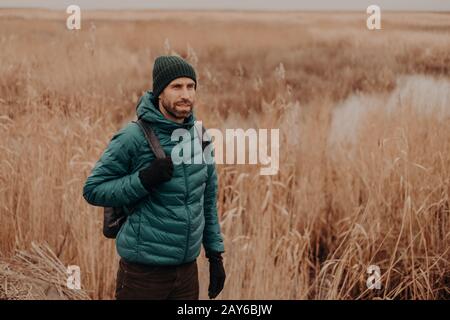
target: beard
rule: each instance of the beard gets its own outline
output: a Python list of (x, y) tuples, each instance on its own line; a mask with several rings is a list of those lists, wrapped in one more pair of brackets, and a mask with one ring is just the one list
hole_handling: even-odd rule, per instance
[(192, 113), (194, 106), (192, 102), (187, 100), (177, 101), (173, 103), (171, 103), (165, 99), (161, 99), (161, 103), (164, 109), (172, 116), (178, 119), (184, 119), (190, 116)]

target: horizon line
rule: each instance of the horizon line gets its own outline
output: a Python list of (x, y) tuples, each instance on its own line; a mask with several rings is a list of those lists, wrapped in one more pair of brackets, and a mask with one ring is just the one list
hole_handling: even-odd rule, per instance
[[(279, 13), (318, 12), (322, 13), (331, 12), (362, 12), (358, 9), (282, 9), (254, 8), (109, 8), (105, 9), (97, 8), (82, 9), (82, 10), (91, 12), (96, 11), (110, 11), (114, 12), (123, 11), (133, 11), (137, 12), (148, 11), (163, 11), (176, 12), (174, 11), (193, 12), (201, 11), (208, 12), (250, 12)], [(418, 9), (385, 9), (381, 12), (403, 12), (426, 13), (441, 13), (443, 14), (450, 13), (450, 10), (436, 10), (430, 9), (426, 10)], [(66, 10), (61, 8), (35, 7), (22, 7), (6, 6), (4, 7), (0, 6), (0, 10), (38, 10), (57, 11)]]

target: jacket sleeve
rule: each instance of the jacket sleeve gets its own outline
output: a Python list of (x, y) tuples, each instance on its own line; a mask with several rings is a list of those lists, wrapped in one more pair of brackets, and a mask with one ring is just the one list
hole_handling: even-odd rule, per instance
[(221, 233), (217, 209), (217, 195), (218, 181), (215, 163), (207, 164), (208, 177), (207, 179), (204, 197), (204, 204), (205, 226), (203, 233), (203, 245), (206, 251), (224, 252), (224, 248), (223, 239)]
[(129, 169), (131, 165), (132, 158), (135, 154), (137, 149), (136, 137), (137, 131), (133, 129), (134, 124), (130, 124), (115, 134), (101, 157), (95, 165), (85, 183), (83, 190), (83, 196), (88, 203), (95, 206), (114, 207), (130, 206), (146, 196), (148, 192), (141, 183), (138, 176), (139, 172), (130, 173)]

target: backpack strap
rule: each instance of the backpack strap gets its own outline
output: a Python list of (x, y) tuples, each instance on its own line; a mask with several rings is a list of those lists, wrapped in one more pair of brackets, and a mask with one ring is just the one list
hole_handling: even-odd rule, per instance
[(166, 155), (162, 147), (161, 146), (158, 138), (149, 124), (142, 119), (138, 119), (138, 120), (134, 122), (137, 123), (143, 131), (149, 145), (156, 157), (161, 159), (166, 157)]
[[(157, 158), (165, 158), (166, 154), (160, 144), (159, 140), (149, 123), (144, 120), (140, 118), (139, 120), (133, 122), (137, 123), (143, 132), (147, 140), (150, 147)], [(205, 127), (203, 125), (201, 135), (199, 130), (198, 125), (194, 124), (196, 131), (197, 129), (197, 134), (203, 150), (204, 150), (206, 146), (212, 142), (209, 140), (203, 140), (203, 137), (206, 131)]]

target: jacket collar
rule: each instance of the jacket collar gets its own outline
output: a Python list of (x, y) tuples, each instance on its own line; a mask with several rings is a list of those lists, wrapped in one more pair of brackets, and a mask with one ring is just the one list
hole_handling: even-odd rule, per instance
[(147, 91), (140, 99), (136, 107), (136, 111), (138, 119), (141, 118), (151, 123), (155, 127), (163, 131), (170, 132), (180, 128), (189, 129), (194, 125), (195, 121), (195, 116), (193, 112), (189, 117), (185, 119), (184, 123), (178, 123), (168, 119), (162, 114), (156, 104), (156, 100), (154, 95), (151, 91)]

